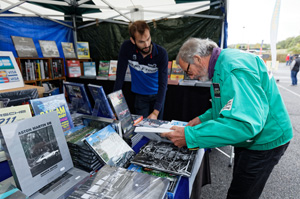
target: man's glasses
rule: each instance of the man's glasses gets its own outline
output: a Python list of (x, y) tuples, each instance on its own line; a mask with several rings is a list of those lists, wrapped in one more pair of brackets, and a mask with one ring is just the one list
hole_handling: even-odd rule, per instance
[(186, 72), (185, 70), (186, 75), (190, 75), (189, 74), (190, 63), (188, 63), (188, 66)]

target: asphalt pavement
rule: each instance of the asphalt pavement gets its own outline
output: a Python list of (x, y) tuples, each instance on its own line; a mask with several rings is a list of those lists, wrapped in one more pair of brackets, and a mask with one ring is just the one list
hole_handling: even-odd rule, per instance
[[(277, 70), (273, 70), (274, 77), (277, 81), (277, 84), (289, 114), (293, 127), (294, 136), (286, 152), (274, 169), (265, 187), (260, 199), (300, 199), (300, 146), (299, 148), (300, 135), (300, 73), (298, 73), (298, 86), (291, 86), (290, 69), (285, 63), (280, 63)], [(229, 167), (229, 158), (224, 155), (215, 149), (214, 148), (210, 154), (210, 161), (211, 177), (212, 183), (203, 187), (201, 197), (203, 199), (225, 199), (229, 188), (232, 176), (232, 167)], [(228, 154), (230, 153), (230, 146), (219, 148)]]

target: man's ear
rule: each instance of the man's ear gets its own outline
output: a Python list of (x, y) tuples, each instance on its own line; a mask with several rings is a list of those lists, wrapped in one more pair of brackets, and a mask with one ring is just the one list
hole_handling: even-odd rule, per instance
[(135, 45), (135, 41), (134, 38), (130, 37), (131, 42)]
[(200, 64), (201, 62), (201, 57), (199, 55), (195, 55), (193, 56), (194, 60), (194, 63)]

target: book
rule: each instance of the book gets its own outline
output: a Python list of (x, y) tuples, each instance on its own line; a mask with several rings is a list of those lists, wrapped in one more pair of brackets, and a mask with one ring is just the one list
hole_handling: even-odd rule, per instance
[(77, 53), (78, 59), (90, 59), (89, 44), (88, 42), (77, 42)]
[(77, 83), (71, 82), (63, 82), (70, 104), (71, 103), (73, 111), (77, 111), (79, 113), (91, 115), (92, 114), (92, 110), (90, 102), (86, 92), (84, 84)]
[(176, 60), (173, 60), (172, 63), (172, 69), (170, 77), (171, 80), (176, 80), (183, 79), (184, 77), (184, 72), (179, 65), (176, 64)]
[(90, 174), (89, 173), (77, 168), (72, 168), (57, 178), (53, 181), (42, 188), (32, 195), (31, 194), (30, 199), (51, 199), (49, 198), (58, 199), (62, 199), (67, 197), (71, 194), (90, 178)]
[(13, 56), (12, 52), (6, 51), (0, 51), (0, 90), (10, 89), (13, 88), (24, 87), (24, 84), (22, 75), (20, 71), (20, 69), (17, 64), (14, 55)]
[(99, 61), (99, 63), (98, 74), (96, 78), (102, 80), (100, 79), (104, 80), (107, 80), (108, 78), (109, 73), (110, 63), (109, 61)]
[(6, 100), (6, 105), (7, 107), (20, 105), (29, 104), (30, 99), (35, 99), (39, 97), (38, 92), (36, 88), (32, 89), (19, 90), (13, 91), (0, 93), (0, 99), (5, 100)]
[(110, 60), (109, 74), (108, 77), (109, 80), (116, 80), (117, 65), (117, 60)]
[(100, 157), (98, 157), (96, 153), (89, 147), (84, 143), (85, 137), (89, 136), (91, 134), (98, 131), (99, 129), (89, 126), (80, 125), (78, 126), (73, 128), (69, 130), (65, 133), (65, 135), (67, 142), (71, 155), (74, 166), (88, 172), (94, 172), (96, 171), (104, 165)]
[(60, 55), (55, 41), (42, 40), (38, 40), (42, 51), (43, 57), (60, 57)]
[(134, 157), (131, 163), (156, 170), (181, 176), (190, 177), (193, 167), (196, 155), (197, 155), (197, 150), (190, 150), (186, 147), (179, 148), (172, 143), (163, 142), (159, 142), (151, 140), (141, 148), (139, 153)]
[(64, 67), (62, 61), (64, 60), (60, 59), (52, 59), (51, 68), (52, 76), (53, 80), (55, 78), (62, 77), (64, 73)]
[(23, 37), (15, 36), (11, 36), (12, 40), (18, 55), (18, 57), (33, 57), (37, 58), (38, 56), (36, 48), (34, 43), (32, 39), (33, 38)]
[(81, 76), (81, 72), (80, 61), (76, 60), (67, 60), (68, 78), (69, 77), (79, 77)]
[(131, 79), (131, 75), (130, 66), (128, 66), (126, 71), (124, 81), (129, 81), (130, 83)]
[[(8, 124), (21, 120), (32, 117), (30, 108), (28, 104), (26, 105), (21, 105), (12, 107), (0, 108), (0, 126)], [(0, 140), (0, 162), (4, 160), (6, 160), (5, 154), (2, 152), (4, 149)]]
[(85, 76), (92, 77), (96, 77), (96, 69), (95, 62), (83, 62), (84, 77)]
[(127, 105), (126, 100), (123, 94), (122, 90), (119, 90), (112, 93), (111, 93), (107, 96), (111, 104), (115, 114), (117, 118), (121, 123), (122, 129), (124, 134), (125, 134), (130, 131), (134, 128), (133, 125), (134, 124), (131, 114)]
[(168, 61), (168, 77), (169, 79), (171, 74), (172, 68), (172, 61)]
[(103, 168), (88, 180), (80, 187), (71, 194), (67, 199), (97, 198), (111, 198), (134, 199), (164, 199), (167, 189), (169, 185), (169, 180), (167, 179), (127, 170), (123, 168), (117, 167), (112, 167), (106, 164)]
[(132, 118), (134, 122), (134, 126), (136, 126), (143, 120), (143, 116), (141, 115), (131, 114)]
[(106, 95), (102, 86), (95, 85), (91, 84), (88, 84), (88, 87), (93, 98), (95, 102), (95, 105), (93, 111), (93, 115), (96, 116), (104, 117), (109, 118), (115, 118), (115, 116), (110, 105)]
[(130, 165), (127, 169), (131, 171), (133, 171), (150, 175), (159, 177), (168, 179), (170, 182), (170, 183), (167, 190), (167, 198), (170, 199), (174, 199), (175, 197), (176, 192), (179, 185), (180, 179), (181, 181), (181, 176), (175, 175), (168, 173), (147, 168), (142, 167), (134, 164), (130, 164)]
[(28, 196), (33, 194), (40, 189), (60, 176), (73, 167), (73, 165), (67, 145), (60, 123), (58, 116), (56, 112), (51, 112), (46, 114), (40, 115), (30, 118), (9, 124), (0, 127), (0, 137), (5, 141), (4, 149), (8, 158), (7, 158), (17, 186), (22, 192)]
[(119, 90), (112, 93), (111, 93), (107, 96), (110, 102), (111, 106), (112, 107), (117, 118), (121, 123), (121, 127), (123, 132), (122, 136), (125, 141), (131, 146), (133, 147), (134, 146), (141, 140), (143, 136), (134, 132), (134, 122), (132, 118), (124, 96), (122, 92), (122, 90)]
[(45, 114), (53, 111), (57, 111), (63, 131), (66, 131), (74, 127), (74, 126), (69, 109), (65, 98), (64, 94), (57, 94), (59, 95), (54, 95), (46, 97), (35, 99), (30, 100), (30, 103), (32, 108), (35, 115)]
[(85, 138), (85, 142), (92, 148), (105, 163), (111, 166), (122, 167), (126, 167), (129, 163), (129, 162), (135, 154), (135, 153), (131, 147), (126, 143), (110, 125), (109, 125), (104, 128), (92, 134), (88, 137)]
[(143, 135), (151, 140), (153, 140), (161, 142), (167, 142), (172, 143), (171, 141), (164, 137), (161, 137), (160, 134), (161, 133), (174, 131), (170, 129), (173, 126), (178, 126), (182, 127), (186, 126), (188, 122), (173, 120), (170, 122), (162, 120), (157, 120), (146, 118), (145, 118), (136, 126), (135, 131), (135, 132)]
[(69, 42), (61, 42), (62, 47), (64, 55), (64, 56), (66, 59), (70, 59), (74, 58), (75, 59), (77, 58), (76, 55), (74, 48), (73, 43)]

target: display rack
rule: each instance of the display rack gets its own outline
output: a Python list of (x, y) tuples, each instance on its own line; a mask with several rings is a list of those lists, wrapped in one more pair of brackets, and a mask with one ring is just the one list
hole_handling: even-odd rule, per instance
[(57, 86), (57, 81), (60, 89), (62, 86), (61, 81), (66, 80), (65, 73), (64, 61), (63, 58), (16, 58), (19, 67), (23, 77), (24, 81), (25, 84), (29, 84), (38, 86), (42, 86), (44, 82), (48, 82), (53, 83)]
[(69, 58), (65, 59), (67, 63), (67, 60), (75, 60), (80, 62), (81, 76), (84, 76), (84, 73), (83, 62), (90, 62), (93, 60), (91, 58), (87, 59), (78, 59), (72, 58)]

